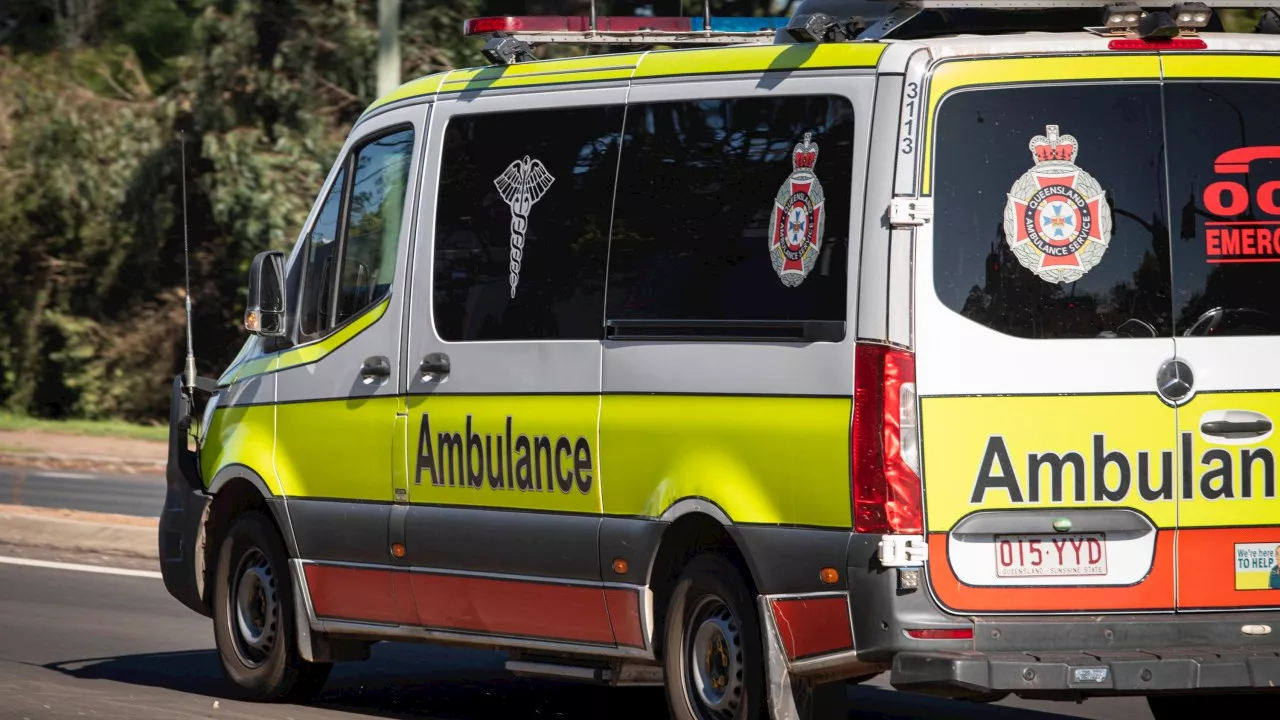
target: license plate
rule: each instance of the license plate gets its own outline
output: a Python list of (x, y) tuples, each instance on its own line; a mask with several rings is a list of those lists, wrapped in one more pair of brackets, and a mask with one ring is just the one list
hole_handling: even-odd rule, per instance
[(1104, 534), (1099, 533), (1063, 534), (995, 535), (996, 571), (997, 577), (1080, 576), (1098, 576), (1107, 574), (1107, 547)]

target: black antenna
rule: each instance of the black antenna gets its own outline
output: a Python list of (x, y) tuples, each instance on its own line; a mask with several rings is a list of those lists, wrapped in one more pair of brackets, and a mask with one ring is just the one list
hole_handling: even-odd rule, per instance
[(185, 147), (185, 131), (180, 131), (179, 136), (181, 156), (182, 187), (184, 259), (185, 288), (186, 344), (186, 355), (184, 371), (184, 383), (189, 395), (194, 391), (196, 380), (196, 371), (193, 347), (191, 315), (192, 311), (189, 260), (189, 249), (186, 182)]

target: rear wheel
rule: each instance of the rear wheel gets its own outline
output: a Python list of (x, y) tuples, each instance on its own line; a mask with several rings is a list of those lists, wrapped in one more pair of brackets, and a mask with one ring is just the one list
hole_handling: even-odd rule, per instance
[(214, 596), (214, 619), (215, 639), (224, 673), (242, 692), (247, 700), (305, 702), (316, 694), (327, 679), (332, 667), (330, 663), (309, 663), (300, 658), (297, 649), (291, 579), (287, 553), (275, 528), (265, 516), (257, 512), (248, 512), (235, 520), (222, 544), (216, 570)]
[(736, 567), (722, 556), (708, 554), (693, 559), (682, 572), (673, 591), (666, 617), (664, 664), (668, 701), (672, 717), (681, 720), (760, 720), (765, 717), (765, 675), (759, 618), (752, 596)]

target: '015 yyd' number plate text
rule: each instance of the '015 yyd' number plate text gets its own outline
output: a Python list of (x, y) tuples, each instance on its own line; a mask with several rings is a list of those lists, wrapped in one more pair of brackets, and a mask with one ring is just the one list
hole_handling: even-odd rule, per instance
[(1068, 533), (1059, 534), (998, 535), (994, 537), (997, 577), (1078, 576), (1098, 576), (1107, 574), (1107, 547), (1104, 533)]

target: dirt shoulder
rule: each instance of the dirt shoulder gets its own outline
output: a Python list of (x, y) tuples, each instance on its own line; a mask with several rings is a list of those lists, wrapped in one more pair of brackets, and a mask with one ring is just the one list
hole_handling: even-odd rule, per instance
[(35, 430), (0, 430), (0, 464), (49, 469), (77, 469), (116, 474), (155, 473), (163, 471), (167, 456), (167, 445), (162, 442), (129, 438), (68, 434)]

